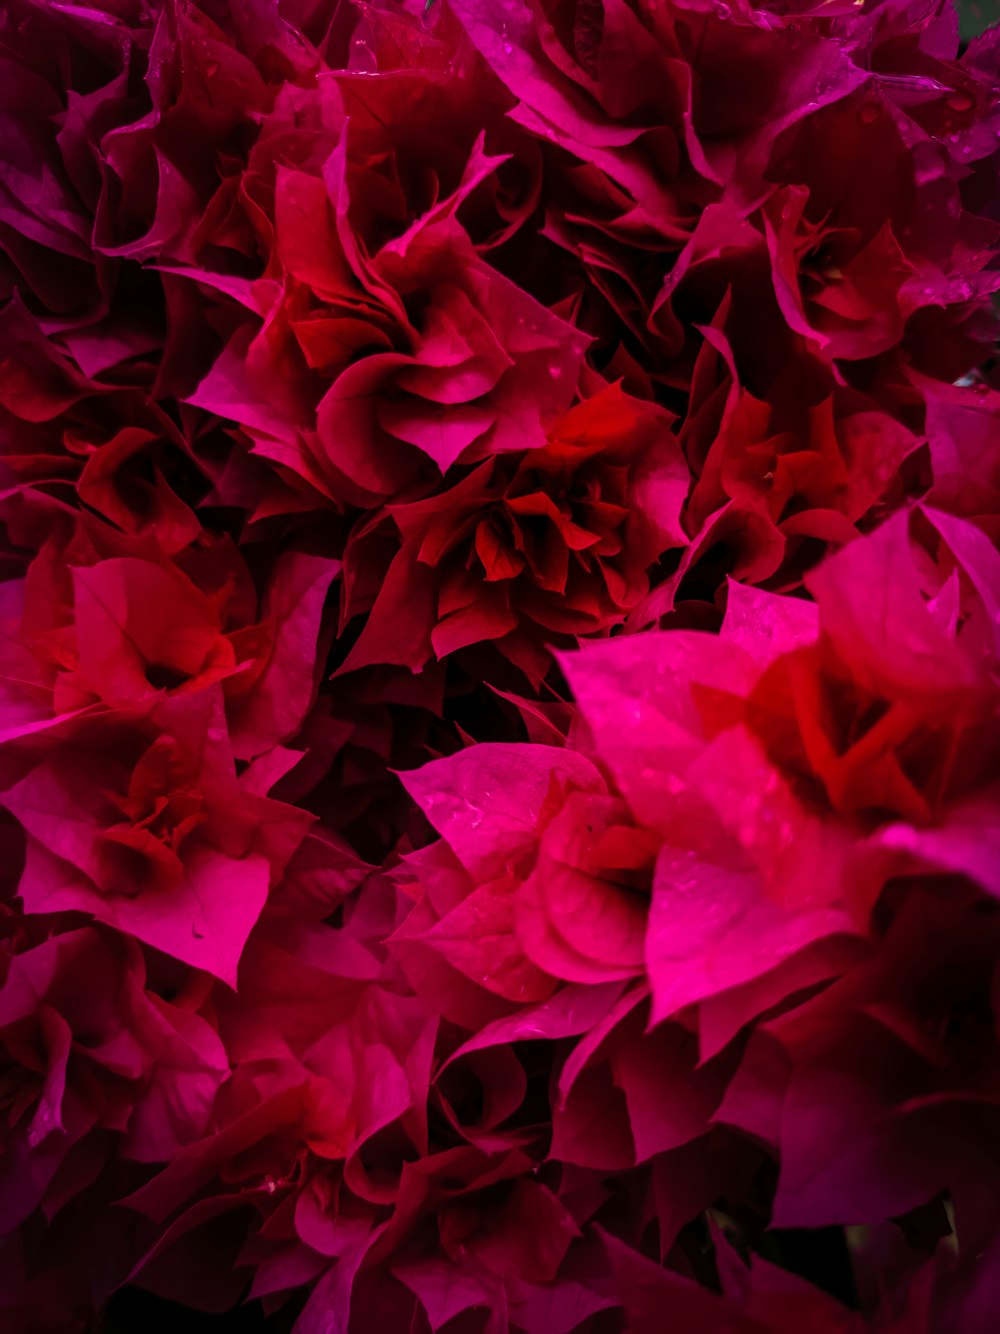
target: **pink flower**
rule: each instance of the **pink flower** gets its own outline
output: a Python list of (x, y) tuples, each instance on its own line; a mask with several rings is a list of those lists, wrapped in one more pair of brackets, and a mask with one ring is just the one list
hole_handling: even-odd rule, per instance
[(922, 484), (915, 458), (920, 442), (905, 426), (853, 391), (839, 390), (815, 403), (787, 382), (777, 386), (769, 401), (762, 401), (737, 386), (732, 349), (717, 328), (698, 354), (695, 371), (697, 385), (681, 435), (686, 454), (697, 479), (686, 508), (685, 523), (692, 539), (675, 574), (657, 588), (632, 616), (641, 625), (670, 610), (673, 602), (703, 586), (710, 595), (721, 575), (788, 590), (823, 550), (841, 545), (888, 507)]
[[(689, 481), (666, 414), (611, 387), (582, 402), (551, 426), (545, 447), (488, 460), (446, 490), (421, 501), (389, 507), (387, 518), (402, 540), (360, 636), (341, 670), (354, 670), (374, 662), (394, 662), (419, 670), (432, 655), (439, 658), (483, 641), (491, 641), (531, 676), (541, 675), (547, 662), (539, 640), (603, 632), (621, 621), (648, 588), (647, 570), (666, 548), (684, 541), (678, 519)], [(345, 553), (349, 579), (387, 524), (363, 528)]]
[(159, 1238), (138, 1265), (142, 1283), (156, 1291), (176, 1282), (191, 1305), (224, 1307), (237, 1297), (246, 1273), (199, 1273), (196, 1256), (205, 1225), (230, 1213), (245, 1243), (244, 1259), (233, 1258), (237, 1269), (250, 1263), (258, 1270), (257, 1289), (262, 1296), (315, 1278), (347, 1251), (372, 1245), (387, 1208), (406, 1192), (407, 1170), (427, 1149), (427, 1093), (437, 1020), (414, 997), (398, 993), (385, 969), (378, 939), (391, 928), (391, 917), (361, 901), (347, 908), (343, 928), (276, 924), (252, 940), (243, 964), (239, 994), (218, 997), (218, 1026), (235, 1072), (217, 1100), (212, 1127), (129, 1199), (129, 1206), (161, 1224)]
[[(546, 999), (559, 979), (600, 981), (635, 975), (642, 963), (635, 951), (637, 935), (641, 945), (642, 895), (635, 897), (627, 882), (637, 875), (640, 887), (647, 853), (629, 844), (629, 834), (615, 822), (623, 819), (596, 769), (582, 755), (548, 746), (481, 745), (440, 760), (406, 777), (407, 787), (447, 842), (451, 856), (417, 856), (412, 864), (420, 880), (420, 900), (397, 939), (400, 956), (412, 983), (420, 990), (420, 962), (429, 950), (467, 980), (443, 1009), (455, 1022), (474, 1017), (462, 995), (480, 986), (505, 1001), (523, 1003)], [(588, 823), (599, 835), (576, 847), (577, 828)], [(438, 990), (448, 976), (438, 966), (430, 975)]]
[(250, 758), (293, 736), (306, 717), (318, 683), (311, 655), (319, 650), (325, 595), (340, 566), (334, 561), (290, 551), (274, 562), (263, 598), (259, 598), (249, 571), (237, 549), (228, 540), (199, 534), (171, 559), (147, 541), (131, 539), (93, 521), (81, 521), (65, 539), (54, 533), (30, 566), (22, 586), (8, 584), (12, 628), (19, 645), (7, 651), (21, 660), (13, 673), (22, 684), (20, 706), (55, 718), (98, 706), (134, 715), (152, 710), (165, 701), (192, 696), (222, 683), (233, 747), (240, 758)]
[(238, 959), (250, 930), (311, 822), (306, 813), (245, 790), (237, 779), (222, 723), (221, 699), (209, 693), (163, 705), (146, 726), (93, 720), (82, 722), (37, 765), (1, 796), (28, 834), (26, 866), (17, 889), (29, 913), (82, 910), (195, 967), (203, 968), (235, 986)]
[[(164, 475), (169, 472), (175, 484), (200, 477), (183, 437), (171, 418), (134, 387), (104, 385), (91, 377), (107, 370), (100, 353), (75, 344), (75, 353), (88, 375), (50, 340), (16, 298), (0, 314), (0, 467), (13, 485), (3, 501), (4, 514), (21, 545), (38, 548), (60, 516), (80, 502), (132, 536), (155, 530), (160, 545), (171, 552), (188, 544), (199, 532), (198, 520)], [(128, 350), (119, 346), (108, 350), (115, 362)]]
[(49, 1214), (100, 1171), (116, 1141), (124, 1155), (144, 1161), (164, 1161), (204, 1132), (216, 1091), (228, 1070), (222, 1046), (212, 1028), (196, 1013), (170, 1005), (144, 990), (144, 973), (138, 948), (89, 928), (63, 934), (13, 957), (0, 996), (0, 1136), (3, 1142), (3, 1168), (0, 1178), (3, 1232), (14, 1230), (41, 1205)]
[[(261, 453), (335, 503), (366, 506), (425, 490), (459, 459), (468, 463), (511, 450), (544, 445), (544, 427), (570, 404), (587, 338), (480, 259), (456, 217), (461, 206), (504, 160), (486, 155), (480, 136), (457, 162), (453, 150), (427, 166), (430, 192), (421, 192), (419, 174), (406, 167), (417, 194), (390, 175), (400, 145), (349, 78), (306, 98), (298, 96), (277, 107), (252, 163), (248, 187), (264, 196), (268, 269), (243, 302), (265, 322), (243, 324), (189, 401), (240, 423)], [(410, 78), (397, 84), (397, 98), (412, 84), (435, 128), (442, 113), (439, 80)], [(310, 137), (296, 127), (306, 118), (316, 123)]]
[[(930, 887), (912, 890), (898, 908), (876, 958), (852, 971), (815, 1000), (763, 1027), (755, 1036), (718, 1117), (775, 1143), (782, 1167), (773, 1212), (778, 1226), (814, 1226), (823, 1222), (859, 1222), (906, 1214), (946, 1187), (962, 1222), (975, 1218), (981, 1140), (996, 1117), (995, 1020), (989, 995), (994, 972), (993, 921), (989, 908), (950, 889), (952, 903), (940, 899)], [(821, 1163), (812, 1150), (819, 1135), (827, 1149)], [(765, 1064), (769, 1070), (766, 1095), (758, 1079)]]

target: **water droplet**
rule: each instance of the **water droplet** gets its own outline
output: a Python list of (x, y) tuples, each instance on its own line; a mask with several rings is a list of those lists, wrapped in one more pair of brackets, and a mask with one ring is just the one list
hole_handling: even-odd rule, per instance
[(860, 118), (863, 123), (870, 124), (874, 123), (881, 116), (881, 109), (877, 103), (864, 103), (860, 110)]
[(974, 105), (974, 100), (969, 94), (960, 91), (947, 98), (946, 105), (953, 110), (959, 112), (967, 111)]
[(512, 54), (513, 50), (513, 45), (508, 41), (504, 41), (502, 44), (502, 49), (504, 53), (508, 55)]

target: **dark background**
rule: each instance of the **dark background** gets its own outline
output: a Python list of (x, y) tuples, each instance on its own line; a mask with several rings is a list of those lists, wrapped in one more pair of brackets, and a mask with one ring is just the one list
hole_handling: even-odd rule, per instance
[(958, 0), (958, 8), (960, 19), (960, 28), (962, 39), (966, 42), (1000, 20), (1000, 0)]

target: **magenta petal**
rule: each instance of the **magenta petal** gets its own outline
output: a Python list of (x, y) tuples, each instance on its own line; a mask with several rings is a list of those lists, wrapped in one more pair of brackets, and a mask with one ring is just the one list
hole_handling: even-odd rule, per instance
[(510, 856), (534, 841), (537, 819), (555, 783), (571, 783), (583, 789), (599, 791), (603, 785), (596, 769), (581, 754), (546, 746), (483, 744), (431, 763), (418, 770), (400, 775), (408, 791), (469, 871)]

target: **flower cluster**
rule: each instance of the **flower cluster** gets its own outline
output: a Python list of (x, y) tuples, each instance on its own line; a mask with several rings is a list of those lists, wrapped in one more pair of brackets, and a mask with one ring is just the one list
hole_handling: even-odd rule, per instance
[(993, 1334), (1000, 1296), (1000, 554), (1000, 371), (993, 359), (1000, 274), (1000, 32), (960, 45), (949, 0), (92, 0), (6, 0), (0, 21), (0, 1331), (83, 1334), (166, 1300), (222, 1317), (240, 1302), (302, 1334), (569, 1334), (851, 1331)]

